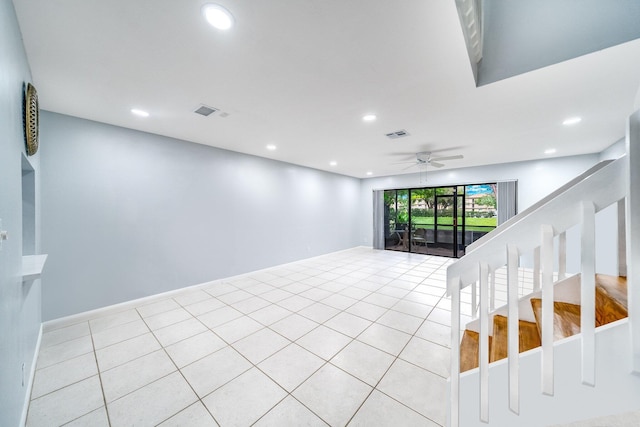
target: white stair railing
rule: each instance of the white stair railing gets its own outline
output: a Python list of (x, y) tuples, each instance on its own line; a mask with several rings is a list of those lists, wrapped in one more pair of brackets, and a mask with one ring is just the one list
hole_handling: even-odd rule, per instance
[[(447, 271), (448, 291), (452, 301), (450, 404), (450, 426), (457, 427), (459, 422), (460, 329), (460, 292), (469, 285), (472, 289), (472, 314), (479, 308), (480, 325), (480, 350), (479, 361), (480, 383), (480, 421), (489, 422), (488, 369), (488, 354), (489, 326), (489, 307), (493, 307), (494, 289), (487, 286), (489, 275), (506, 265), (508, 288), (508, 349), (509, 407), (515, 414), (519, 412), (519, 382), (518, 363), (519, 359), (518, 268), (520, 257), (531, 253), (534, 258), (534, 289), (540, 286), (542, 290), (542, 366), (541, 375), (542, 393), (553, 395), (553, 316), (554, 236), (558, 236), (558, 277), (563, 278), (566, 272), (566, 230), (577, 225), (581, 226), (582, 304), (582, 377), (585, 384), (595, 384), (594, 352), (595, 302), (595, 213), (627, 197), (629, 175), (627, 158), (623, 157), (615, 161), (599, 164), (501, 226), (473, 246), (464, 257), (449, 266)], [(476, 285), (480, 282), (479, 307), (476, 300)], [(634, 332), (640, 335), (640, 327)]]

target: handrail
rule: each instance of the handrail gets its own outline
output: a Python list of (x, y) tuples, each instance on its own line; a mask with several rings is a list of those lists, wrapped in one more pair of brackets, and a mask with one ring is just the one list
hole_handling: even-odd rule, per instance
[(470, 244), (466, 248), (467, 253), (474, 250), (489, 240), (494, 236), (499, 233), (506, 231), (510, 225), (528, 215), (551, 200), (559, 196), (563, 193), (609, 164), (615, 160), (605, 160), (598, 163), (568, 182), (540, 200), (505, 222), (498, 225), (492, 233), (483, 236)]
[[(580, 212), (577, 207), (583, 200), (594, 203), (596, 213), (626, 196), (626, 180), (628, 176), (625, 156), (616, 160), (603, 162), (580, 176), (580, 181), (573, 180), (554, 193), (558, 193), (552, 198), (545, 198), (536, 204), (534, 209), (528, 209), (514, 217), (493, 232), (490, 237), (447, 268), (447, 277), (459, 277), (462, 284), (461, 289), (479, 280), (478, 262), (486, 262), (491, 272), (505, 265), (507, 256), (505, 248), (509, 244), (515, 244), (520, 254), (529, 252), (540, 245), (539, 234), (533, 230), (534, 225), (552, 224), (555, 236), (580, 222)], [(448, 295), (460, 290), (448, 286)]]

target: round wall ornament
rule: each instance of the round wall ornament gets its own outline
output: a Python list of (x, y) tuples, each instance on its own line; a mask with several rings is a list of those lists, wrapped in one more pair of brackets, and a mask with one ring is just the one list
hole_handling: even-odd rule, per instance
[(31, 83), (28, 83), (26, 89), (24, 100), (24, 127), (26, 143), (27, 155), (32, 156), (37, 152), (39, 145), (39, 108), (37, 91)]

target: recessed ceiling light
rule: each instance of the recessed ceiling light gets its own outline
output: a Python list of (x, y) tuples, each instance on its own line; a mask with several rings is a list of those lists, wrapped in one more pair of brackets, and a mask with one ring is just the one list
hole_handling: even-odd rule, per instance
[(554, 148), (550, 148), (552, 149), (548, 149), (544, 151), (544, 154), (552, 154), (556, 153), (557, 150)]
[(330, 161), (330, 166), (337, 166), (337, 162), (335, 161)]
[(267, 149), (271, 151), (273, 151), (277, 149), (276, 145), (270, 144), (266, 146)]
[(205, 4), (202, 9), (202, 13), (209, 24), (218, 29), (223, 30), (227, 30), (233, 26), (234, 22), (233, 16), (231, 14), (228, 10), (221, 6), (216, 4)]
[(566, 126), (568, 126), (576, 124), (580, 122), (581, 122), (582, 119), (579, 117), (572, 117), (564, 120), (562, 124)]
[(371, 122), (376, 120), (377, 118), (378, 117), (374, 114), (368, 114), (362, 117), (363, 122), (364, 121), (367, 122)]
[(136, 109), (135, 108), (130, 110), (132, 114), (136, 115), (140, 117), (149, 117), (150, 114), (144, 110)]
[(373, 175), (373, 172), (369, 171), (365, 173), (367, 174), (365, 175), (369, 176)]

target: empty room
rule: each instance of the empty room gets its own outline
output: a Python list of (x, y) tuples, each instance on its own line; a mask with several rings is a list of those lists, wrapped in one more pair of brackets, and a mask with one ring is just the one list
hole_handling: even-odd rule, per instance
[(88, 1), (0, 0), (0, 426), (27, 426), (631, 426), (640, 423), (640, 286), (636, 283), (640, 261), (640, 3), (630, 0), (513, 2), (501, 0), (314, 1), (187, 0)]

